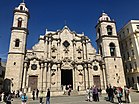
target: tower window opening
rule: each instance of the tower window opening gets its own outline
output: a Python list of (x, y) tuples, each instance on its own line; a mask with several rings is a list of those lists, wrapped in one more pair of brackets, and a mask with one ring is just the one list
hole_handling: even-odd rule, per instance
[(15, 43), (15, 47), (19, 47), (20, 41), (19, 39), (16, 39)]
[(107, 27), (107, 33), (108, 35), (112, 35), (112, 28), (109, 24)]
[(110, 43), (109, 48), (110, 46), (110, 52), (111, 56), (116, 56), (115, 44), (114, 43)]
[(21, 27), (22, 25), (22, 19), (20, 17), (18, 20), (18, 27)]
[(99, 39), (101, 35), (100, 32), (100, 28), (98, 28), (98, 33)]
[(20, 6), (20, 10), (23, 10), (23, 6)]

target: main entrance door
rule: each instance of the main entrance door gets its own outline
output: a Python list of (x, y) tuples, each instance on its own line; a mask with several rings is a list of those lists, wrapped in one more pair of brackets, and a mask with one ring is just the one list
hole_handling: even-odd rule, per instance
[(68, 85), (71, 85), (71, 88), (73, 88), (73, 81), (72, 70), (61, 70), (61, 84), (63, 87), (64, 85), (67, 90), (68, 88), (67, 89)]
[(101, 87), (100, 76), (93, 76), (94, 84), (95, 85), (98, 87)]
[(29, 76), (29, 80), (28, 85), (31, 89), (32, 90), (37, 89), (38, 77), (39, 76)]

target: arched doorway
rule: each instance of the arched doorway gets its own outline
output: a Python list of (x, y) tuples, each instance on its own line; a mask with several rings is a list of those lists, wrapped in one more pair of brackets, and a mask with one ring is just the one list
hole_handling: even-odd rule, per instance
[[(66, 86), (63, 88), (66, 88), (67, 91), (68, 90), (68, 86), (71, 85), (72, 90), (73, 88), (73, 79), (72, 70), (70, 70), (62, 69), (61, 72), (61, 86)], [(64, 90), (65, 90), (65, 89), (62, 89)]]

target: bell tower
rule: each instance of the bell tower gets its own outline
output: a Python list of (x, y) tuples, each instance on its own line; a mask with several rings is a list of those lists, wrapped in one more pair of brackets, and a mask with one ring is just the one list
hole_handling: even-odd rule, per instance
[(22, 80), (23, 65), (25, 54), (26, 48), (26, 44), (28, 32), (28, 28), (27, 28), (28, 26), (29, 12), (24, 2), (22, 3), (20, 3), (20, 5), (14, 9), (14, 13), (13, 24), (11, 28), (11, 36), (9, 50), (8, 57), (7, 61), (6, 70), (5, 78), (10, 82), (8, 86), (9, 88), (8, 87), (9, 92), (11, 90), (15, 90), (15, 91), (20, 89), (21, 88)]
[(106, 78), (106, 84), (111, 84), (113, 86), (119, 86), (123, 87), (125, 84), (125, 78), (124, 73), (122, 60), (119, 47), (118, 37), (117, 35), (115, 21), (111, 20), (111, 19), (106, 13), (102, 13), (102, 14), (99, 19), (98, 22), (98, 24), (96, 26), (97, 38), (96, 42), (97, 40), (98, 53), (102, 56), (102, 60), (103, 58), (105, 64)]

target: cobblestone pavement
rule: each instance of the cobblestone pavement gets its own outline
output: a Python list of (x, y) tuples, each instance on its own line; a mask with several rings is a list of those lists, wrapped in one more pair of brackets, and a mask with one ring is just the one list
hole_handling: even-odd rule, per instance
[[(50, 103), (53, 104), (93, 104), (91, 103), (96, 104), (111, 104), (111, 103), (106, 101), (105, 98), (107, 95), (103, 94), (104, 95), (100, 96), (100, 101), (98, 102), (89, 102), (84, 100), (86, 99), (85, 96), (81, 95), (83, 96), (65, 96), (55, 97), (51, 97)], [(133, 92), (131, 93), (132, 103), (129, 104), (139, 104), (139, 93)], [(39, 104), (39, 100), (32, 101), (34, 100), (30, 99), (29, 99), (27, 104)], [(21, 104), (21, 103), (20, 99), (13, 99), (13, 100), (12, 104)], [(115, 100), (114, 98), (115, 102), (114, 104), (118, 104), (117, 101), (116, 97)], [(46, 99), (43, 99), (44, 103)], [(4, 104), (5, 103), (0, 103), (0, 104)], [(44, 104), (46, 104), (45, 102)]]

